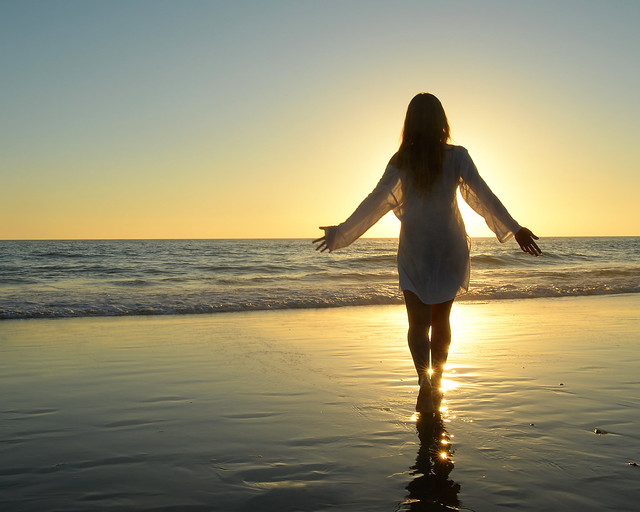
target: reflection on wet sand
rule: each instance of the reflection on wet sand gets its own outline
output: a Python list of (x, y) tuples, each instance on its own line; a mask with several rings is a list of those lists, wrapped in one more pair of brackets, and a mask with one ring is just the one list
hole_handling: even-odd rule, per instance
[(458, 494), (461, 486), (448, 477), (455, 466), (452, 457), (454, 452), (449, 435), (446, 430), (443, 415), (447, 409), (443, 408), (438, 413), (416, 416), (416, 424), (420, 445), (415, 464), (410, 470), (415, 477), (407, 486), (409, 493), (402, 506), (401, 510), (417, 511), (431, 511), (458, 510), (459, 505)]

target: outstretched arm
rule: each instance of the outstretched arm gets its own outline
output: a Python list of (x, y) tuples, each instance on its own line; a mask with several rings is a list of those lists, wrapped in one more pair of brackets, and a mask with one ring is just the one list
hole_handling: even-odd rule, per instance
[(540, 238), (532, 233), (528, 228), (522, 227), (519, 231), (515, 233), (515, 238), (520, 247), (522, 251), (534, 256), (538, 256), (543, 253), (534, 240), (538, 240)]
[(324, 236), (313, 241), (317, 245), (316, 250), (322, 252), (326, 250), (333, 251), (348, 246), (363, 234), (385, 214), (392, 209), (398, 207), (402, 202), (402, 192), (398, 168), (389, 165), (375, 188), (346, 221), (337, 226), (325, 226), (319, 228), (324, 230)]
[(465, 149), (460, 150), (465, 152), (461, 154), (460, 171), (461, 182), (460, 187), (461, 196), (470, 207), (485, 219), (486, 224), (493, 231), (500, 242), (504, 242), (520, 230), (521, 226), (516, 222), (479, 174), (473, 161)]

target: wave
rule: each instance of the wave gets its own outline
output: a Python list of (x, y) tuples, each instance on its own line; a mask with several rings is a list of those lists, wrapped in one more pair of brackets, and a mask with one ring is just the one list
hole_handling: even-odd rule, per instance
[(390, 253), (386, 252), (388, 253), (377, 255), (365, 256), (349, 259), (349, 263), (367, 264), (372, 263), (378, 263), (391, 264), (396, 265), (397, 257), (396, 253)]
[(0, 285), (19, 285), (34, 284), (38, 284), (39, 282), (38, 280), (30, 278), (25, 276), (25, 277), (18, 276), (16, 277), (0, 277)]
[(148, 281), (143, 279), (132, 279), (130, 280), (113, 281), (112, 284), (118, 286), (123, 286), (127, 287), (130, 286), (134, 287), (141, 286), (148, 286), (152, 284)]
[(471, 255), (471, 261), (473, 265), (500, 266), (511, 264), (516, 265), (520, 263), (512, 257), (504, 257), (492, 255), (484, 254)]
[(47, 252), (40, 252), (42, 253), (34, 252), (31, 256), (32, 258), (51, 259), (67, 259), (71, 260), (84, 259), (96, 259), (100, 258), (100, 254), (90, 254), (81, 252), (59, 251), (51, 251)]
[(459, 297), (458, 300), (484, 300), (507, 299), (545, 298), (560, 297), (571, 297), (601, 295), (609, 295), (633, 293), (640, 293), (640, 284), (586, 284), (575, 286), (567, 285), (563, 286), (555, 285), (539, 285), (522, 288), (518, 288), (514, 286), (506, 286), (498, 288), (488, 287), (482, 287), (470, 291), (466, 294)]
[[(396, 263), (397, 240), (364, 239), (347, 250), (319, 256), (307, 240), (145, 241), (94, 241), (6, 242), (0, 244), (0, 319), (146, 315), (172, 315), (282, 309), (318, 308), (380, 304), (401, 304)], [(574, 238), (545, 240), (543, 257), (531, 258), (511, 245), (502, 245), (493, 240), (474, 240), (472, 246), (472, 276), (470, 292), (460, 297), (461, 301), (640, 293), (640, 241), (640, 237), (622, 239)]]
[[(36, 306), (32, 303), (0, 310), (0, 320), (51, 318), (175, 315), (226, 313), (248, 311), (331, 308), (350, 306), (387, 305), (404, 304), (401, 292), (394, 287), (382, 292), (363, 290), (359, 293), (350, 294), (338, 291), (324, 295), (293, 297), (254, 297), (239, 300), (203, 302), (186, 302), (186, 298), (175, 297), (173, 303), (141, 304), (137, 303), (116, 305), (112, 304), (101, 304), (65, 306), (61, 305)], [(482, 286), (458, 297), (458, 301), (475, 301), (564, 297), (570, 297), (640, 293), (640, 283), (621, 285), (592, 285), (572, 286), (538, 285), (521, 288), (511, 285), (505, 285), (500, 287)]]

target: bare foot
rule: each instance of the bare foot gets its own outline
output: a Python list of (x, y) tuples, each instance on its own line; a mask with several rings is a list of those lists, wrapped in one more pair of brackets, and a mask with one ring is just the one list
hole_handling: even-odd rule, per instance
[(440, 410), (440, 409), (444, 395), (442, 389), (440, 389), (432, 388), (432, 400), (435, 410)]
[(438, 407), (443, 398), (442, 379), (442, 373), (438, 372), (434, 372), (431, 377), (432, 393), (433, 400), (436, 407)]
[(434, 408), (434, 403), (432, 393), (432, 387), (428, 377), (422, 379), (416, 405), (416, 411), (422, 413), (433, 413), (435, 409)]

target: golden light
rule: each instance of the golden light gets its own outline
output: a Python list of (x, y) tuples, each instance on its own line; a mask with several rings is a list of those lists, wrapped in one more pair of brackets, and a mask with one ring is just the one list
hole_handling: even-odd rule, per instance
[(458, 384), (453, 380), (449, 378), (444, 378), (444, 376), (441, 382), (441, 390), (444, 392), (453, 390), (457, 388)]

